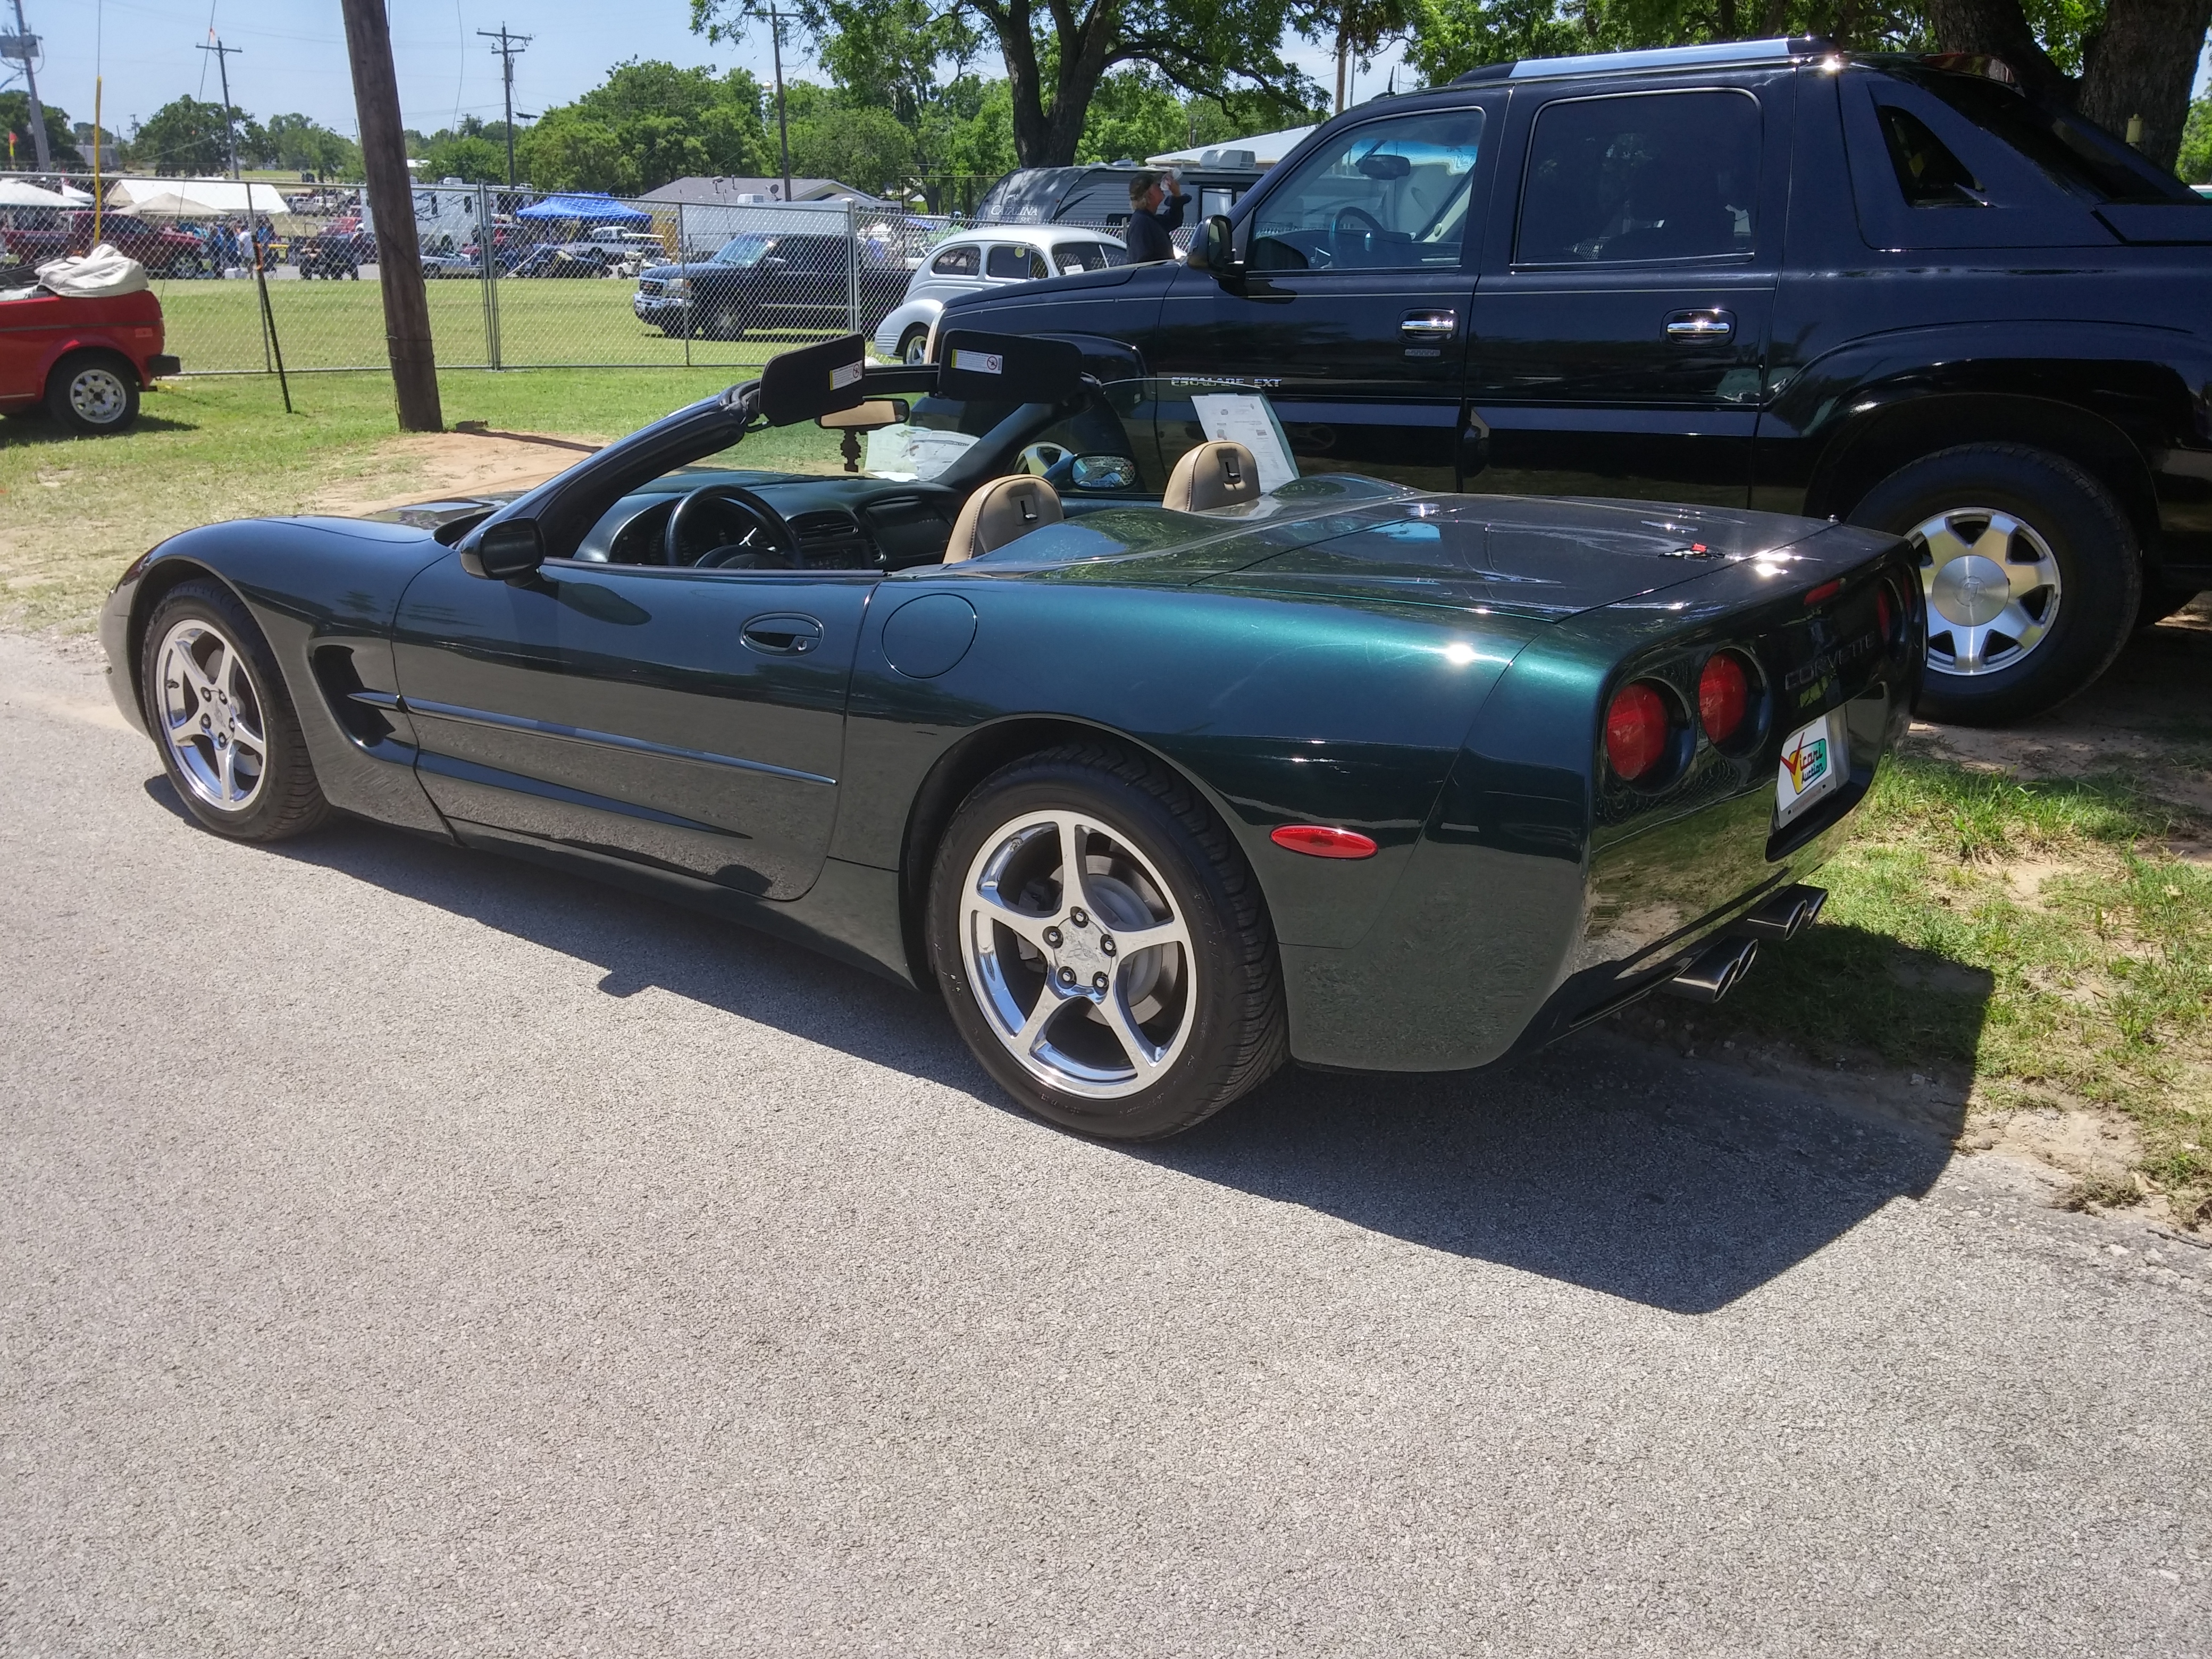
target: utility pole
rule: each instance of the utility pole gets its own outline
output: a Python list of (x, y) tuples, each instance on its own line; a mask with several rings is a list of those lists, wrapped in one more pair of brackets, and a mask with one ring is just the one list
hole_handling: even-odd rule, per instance
[(28, 118), (37, 167), (42, 173), (52, 170), (52, 164), (42, 105), (36, 85), (33, 59), (38, 54), (39, 40), (27, 31), (21, 0), (13, 0), (16, 22), (16, 38), (14, 44), (20, 48), (20, 58), (25, 77), (28, 106)]
[(771, 23), (783, 185), (783, 200), (787, 204), (792, 199), (793, 193), (783, 77), (781, 64), (781, 15), (771, 6), (766, 14)]
[(513, 190), (516, 185), (514, 150), (514, 58), (523, 51), (534, 37), (511, 35), (503, 21), (496, 32), (477, 30), (478, 36), (496, 41), (491, 51), (502, 58), (505, 108), (507, 172), (508, 189)]
[(368, 197), (373, 217), (388, 347), (402, 430), (442, 431), (442, 417), (410, 179), (406, 167), (404, 138), (384, 0), (341, 0), (356, 96)]
[(228, 88), (227, 58), (228, 55), (242, 55), (243, 48), (230, 48), (222, 44), (218, 35), (212, 45), (203, 44), (197, 48), (204, 52), (212, 52), (217, 56), (225, 119), (227, 152), (232, 177), (236, 180), (240, 176), (231, 101)]

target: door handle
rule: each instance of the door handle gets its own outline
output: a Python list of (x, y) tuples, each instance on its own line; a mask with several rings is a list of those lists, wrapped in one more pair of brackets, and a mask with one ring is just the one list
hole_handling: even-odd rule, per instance
[(1690, 344), (1725, 343), (1732, 338), (1735, 324), (1733, 313), (1722, 308), (1678, 312), (1669, 314), (1663, 328), (1668, 340)]
[(813, 617), (795, 614), (775, 614), (755, 617), (744, 623), (740, 637), (745, 647), (767, 655), (799, 655), (813, 650), (823, 641), (823, 624)]
[(1456, 330), (1456, 313), (1450, 309), (1407, 312), (1401, 324), (1401, 334), (1407, 337), (1425, 339), (1443, 339), (1450, 337)]

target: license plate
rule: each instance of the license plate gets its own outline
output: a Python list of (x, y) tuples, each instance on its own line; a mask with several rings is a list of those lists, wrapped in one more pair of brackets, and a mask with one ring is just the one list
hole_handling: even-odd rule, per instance
[(1845, 723), (1841, 711), (1833, 711), (1793, 732), (1784, 741), (1777, 780), (1777, 824), (1783, 825), (1841, 787), (1850, 770)]

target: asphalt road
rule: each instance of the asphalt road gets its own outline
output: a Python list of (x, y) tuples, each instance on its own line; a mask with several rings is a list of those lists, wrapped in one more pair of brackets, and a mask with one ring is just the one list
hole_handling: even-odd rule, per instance
[(273, 852), (228, 845), (185, 821), (145, 741), (120, 729), (94, 665), (0, 637), (0, 1650), (10, 1654), (1630, 1654), (2194, 1655), (2212, 1652), (2212, 1256), (2128, 1223), (2061, 1215), (2015, 1168), (1738, 1076), (1595, 1039), (1496, 1076), (1378, 1081), (1292, 1073), (1189, 1138), (1133, 1153), (1058, 1135), (1006, 1107), (928, 1001), (771, 942), (553, 875), (356, 824)]

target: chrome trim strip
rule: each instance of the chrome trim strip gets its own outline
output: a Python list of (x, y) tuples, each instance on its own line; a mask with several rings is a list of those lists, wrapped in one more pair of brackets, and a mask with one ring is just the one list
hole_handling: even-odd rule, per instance
[(811, 784), (835, 787), (835, 778), (750, 760), (659, 744), (622, 735), (463, 707), (402, 697), (398, 704), (404, 712), (626, 750), (634, 752), (753, 772)]
[(398, 711), (401, 709), (401, 699), (395, 694), (370, 690), (360, 690), (347, 694), (348, 700), (381, 710)]

